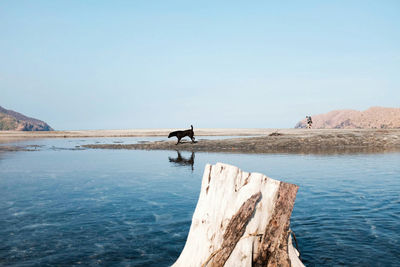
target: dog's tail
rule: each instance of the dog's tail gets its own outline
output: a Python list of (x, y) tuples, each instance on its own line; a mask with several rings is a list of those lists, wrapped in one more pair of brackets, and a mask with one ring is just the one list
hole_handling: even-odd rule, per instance
[(193, 125), (191, 125), (191, 130), (193, 130)]

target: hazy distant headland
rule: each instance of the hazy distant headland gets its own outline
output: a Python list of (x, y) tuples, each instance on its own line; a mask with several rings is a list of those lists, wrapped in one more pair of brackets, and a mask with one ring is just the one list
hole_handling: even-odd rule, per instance
[[(312, 115), (312, 119), (313, 123), (311, 127), (321, 129), (389, 129), (400, 128), (400, 108), (372, 107), (364, 111), (350, 110), (352, 109), (342, 110), (335, 110), (324, 114)], [(306, 120), (304, 119), (296, 124), (295, 128), (306, 128)]]
[[(372, 107), (364, 111), (360, 111), (348, 109), (344, 110), (335, 110), (324, 114), (312, 115), (312, 128), (317, 129), (400, 129), (400, 108)], [(26, 116), (12, 110), (8, 110), (0, 106), (0, 130), (11, 131), (54, 131), (46, 122)], [(139, 130), (133, 130), (134, 133), (120, 130), (84, 131), (76, 131), (58, 132), (60, 137), (95, 136), (153, 136), (164, 135), (168, 133), (169, 129), (158, 130), (148, 130), (143, 132)], [(238, 129), (232, 132), (233, 129), (229, 129), (230, 134), (235, 135), (254, 135), (265, 134), (265, 128), (260, 132), (261, 129)], [(203, 130), (197, 131), (197, 135), (230, 135), (222, 129), (209, 129), (212, 130), (201, 133)], [(296, 124), (294, 128), (306, 128), (306, 118)], [(52, 134), (51, 137), (57, 137)], [(13, 135), (20, 135), (16, 133)]]
[(8, 110), (0, 106), (0, 130), (5, 130), (28, 131), (53, 131), (53, 129), (46, 123), (40, 120), (34, 118), (28, 117), (20, 113), (16, 112), (12, 110)]

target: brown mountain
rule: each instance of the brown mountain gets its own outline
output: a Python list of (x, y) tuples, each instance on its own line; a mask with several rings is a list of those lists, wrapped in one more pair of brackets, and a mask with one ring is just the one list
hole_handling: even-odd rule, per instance
[[(391, 128), (400, 128), (400, 108), (372, 107), (364, 111), (350, 110), (337, 110), (329, 112), (324, 114), (314, 115), (311, 116), (313, 121), (312, 128), (338, 128), (342, 129), (347, 128), (376, 128), (380, 129)], [(306, 118), (296, 124), (295, 128), (306, 128)]]
[(40, 120), (28, 117), (24, 115), (14, 111), (6, 109), (0, 106), (0, 130), (7, 130), (30, 131), (52, 131), (53, 129), (46, 123)]

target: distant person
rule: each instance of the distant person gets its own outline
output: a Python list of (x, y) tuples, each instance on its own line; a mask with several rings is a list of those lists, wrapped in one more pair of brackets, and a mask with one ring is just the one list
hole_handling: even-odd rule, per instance
[(311, 116), (306, 116), (307, 128), (307, 129), (311, 129), (312, 127), (312, 122), (313, 124)]

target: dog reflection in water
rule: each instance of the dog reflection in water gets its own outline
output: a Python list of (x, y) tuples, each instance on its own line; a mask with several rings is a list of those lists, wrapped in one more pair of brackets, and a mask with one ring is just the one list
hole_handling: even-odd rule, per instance
[(169, 157), (169, 162), (171, 162), (177, 165), (182, 166), (191, 166), (192, 172), (194, 169), (194, 163), (195, 153), (192, 151), (190, 158), (186, 158), (181, 155), (180, 151), (176, 151), (177, 153), (177, 158)]

